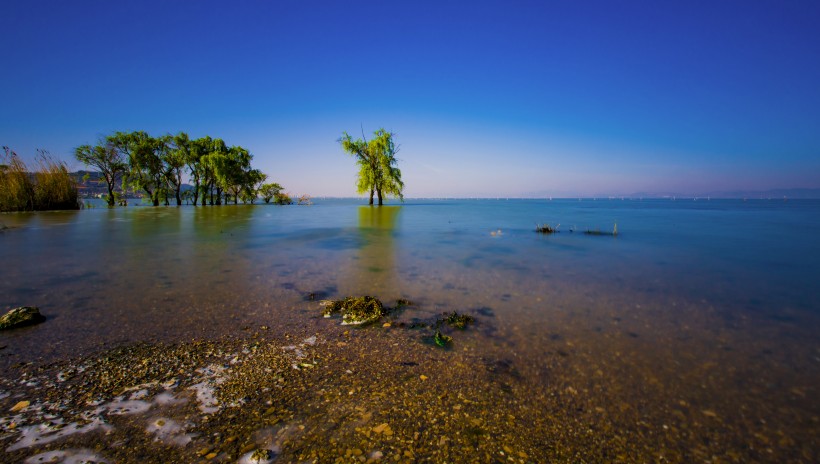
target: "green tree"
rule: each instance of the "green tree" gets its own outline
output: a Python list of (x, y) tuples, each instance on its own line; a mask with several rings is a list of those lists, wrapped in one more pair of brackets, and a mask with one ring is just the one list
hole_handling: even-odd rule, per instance
[(258, 192), (261, 184), (267, 180), (267, 175), (256, 169), (250, 169), (245, 174), (245, 180), (242, 189), (242, 196), (243, 202), (253, 204), (258, 197)]
[(375, 137), (370, 141), (371, 149), (376, 155), (378, 162), (379, 175), (375, 179), (378, 198), (378, 204), (382, 206), (382, 199), (383, 195), (392, 195), (397, 197), (403, 202), (403, 192), (404, 184), (401, 178), (401, 170), (397, 167), (398, 161), (395, 157), (398, 149), (393, 140), (394, 134), (388, 132), (381, 128), (374, 133)]
[(232, 146), (228, 150), (223, 162), (219, 163), (215, 171), (215, 175), (218, 183), (224, 191), (233, 197), (234, 204), (238, 204), (238, 199), (243, 189), (248, 181), (247, 174), (250, 169), (252, 156), (248, 150), (238, 146)]
[(280, 194), (283, 188), (280, 184), (276, 183), (269, 183), (261, 185), (259, 189), (259, 193), (263, 199), (266, 204), (270, 203), (271, 199)]
[(222, 139), (212, 139), (208, 138), (210, 141), (210, 145), (207, 150), (200, 158), (201, 167), (203, 174), (203, 195), (202, 206), (206, 205), (206, 198), (210, 205), (221, 205), (223, 188), (222, 183), (218, 180), (224, 175), (228, 161), (228, 149)]
[(339, 140), (343, 150), (356, 159), (359, 170), (357, 181), (357, 193), (361, 194), (366, 193), (369, 189), (369, 204), (372, 205), (374, 200), (375, 184), (375, 176), (378, 164), (370, 152), (367, 140), (363, 138), (354, 140), (347, 132), (343, 132), (342, 136)]
[(155, 139), (143, 131), (135, 131), (130, 133), (116, 132), (105, 139), (128, 157), (128, 169), (124, 177), (124, 183), (146, 193), (154, 206), (158, 206), (162, 194), (165, 187), (165, 170), (162, 156), (167, 148), (167, 137)]
[(175, 136), (167, 138), (168, 142), (168, 148), (162, 151), (166, 170), (165, 175), (168, 186), (174, 191), (177, 206), (181, 206), (182, 202), (181, 188), (183, 183), (184, 168), (186, 167), (191, 156), (191, 143), (187, 133), (181, 132)]
[(213, 141), (209, 135), (201, 138), (190, 141), (190, 147), (186, 163), (188, 167), (190, 179), (194, 182), (194, 186), (192, 196), (192, 202), (195, 207), (198, 203), (199, 195), (202, 194), (203, 201), (201, 205), (205, 206), (205, 192), (202, 190), (205, 188), (203, 184), (207, 183), (207, 170), (205, 165), (202, 161), (202, 157), (210, 153), (213, 145)]
[(356, 158), (356, 162), (359, 167), (357, 182), (357, 192), (361, 194), (369, 191), (369, 204), (372, 205), (374, 201), (374, 192), (378, 197), (378, 204), (382, 206), (384, 195), (391, 195), (398, 196), (403, 202), (403, 195), (402, 191), (404, 186), (395, 156), (398, 150), (393, 140), (394, 134), (388, 132), (382, 128), (374, 132), (374, 138), (369, 141), (365, 138), (353, 140), (351, 136), (345, 131), (339, 141), (343, 150)]
[(101, 173), (106, 183), (108, 194), (106, 199), (109, 207), (115, 206), (116, 198), (114, 190), (115, 183), (121, 181), (128, 168), (123, 153), (119, 150), (111, 143), (105, 140), (100, 140), (98, 144), (94, 146), (88, 145), (82, 145), (74, 149), (75, 158), (87, 166), (95, 168)]

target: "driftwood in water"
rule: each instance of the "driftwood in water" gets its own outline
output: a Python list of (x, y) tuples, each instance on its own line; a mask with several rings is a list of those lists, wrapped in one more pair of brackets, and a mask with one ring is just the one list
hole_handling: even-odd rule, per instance
[(541, 224), (536, 224), (536, 232), (544, 234), (550, 234), (557, 233), (560, 226), (560, 224), (556, 225), (554, 228), (549, 224), (539, 225)]
[[(615, 223), (612, 231), (602, 231), (599, 229), (594, 230), (588, 229), (582, 233), (586, 235), (607, 236), (617, 236), (618, 234), (617, 223)], [(536, 224), (536, 232), (543, 234), (553, 234), (559, 232), (558, 228), (560, 227), (560, 223), (554, 227), (549, 224)], [(571, 233), (576, 231), (574, 226), (569, 229)]]
[(588, 235), (605, 236), (613, 236), (613, 237), (618, 235), (617, 224), (618, 223), (615, 223), (612, 231), (590, 230), (585, 231), (584, 234)]

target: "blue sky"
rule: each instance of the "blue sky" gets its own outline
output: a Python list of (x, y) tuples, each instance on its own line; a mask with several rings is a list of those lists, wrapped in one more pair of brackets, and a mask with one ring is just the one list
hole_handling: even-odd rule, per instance
[(185, 131), (194, 137), (210, 135), (250, 149), (256, 165), (295, 194), (353, 196), (356, 168), (335, 142), (343, 131), (370, 133), (381, 126), (396, 133), (407, 196), (562, 196), (670, 192), (700, 193), (724, 190), (820, 186), (820, 1), (631, 2), (627, 1), (535, 2), (322, 2), (305, 0), (257, 2), (50, 1), (2, 2), (0, 9), (3, 38), (0, 42), (0, 143), (28, 156), (40, 147), (71, 162), (71, 149), (113, 131), (145, 130), (154, 134)]

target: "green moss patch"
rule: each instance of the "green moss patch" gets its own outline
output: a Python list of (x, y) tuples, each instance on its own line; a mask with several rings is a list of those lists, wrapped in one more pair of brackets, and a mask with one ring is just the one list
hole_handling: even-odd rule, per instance
[(323, 310), (324, 317), (330, 317), (334, 314), (341, 313), (344, 324), (357, 325), (375, 322), (383, 316), (387, 314), (387, 310), (379, 299), (369, 296), (364, 296), (360, 297), (349, 297), (339, 300), (334, 300), (327, 303)]

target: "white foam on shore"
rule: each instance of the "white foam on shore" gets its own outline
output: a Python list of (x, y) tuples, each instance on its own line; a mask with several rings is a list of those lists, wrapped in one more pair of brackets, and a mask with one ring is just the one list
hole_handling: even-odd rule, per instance
[(110, 462), (100, 455), (89, 449), (69, 449), (67, 450), (50, 451), (37, 454), (26, 459), (25, 464), (55, 463), (62, 464), (83, 464), (90, 463), (107, 464)]
[(203, 368), (196, 370), (203, 375), (203, 380), (187, 388), (193, 390), (199, 403), (199, 409), (206, 414), (211, 414), (216, 412), (220, 409), (219, 402), (216, 397), (215, 392), (215, 387), (225, 381), (224, 375), (226, 370), (224, 367), (213, 364)]
[(304, 339), (301, 343), (297, 345), (291, 345), (281, 347), (285, 351), (292, 351), (294, 354), (297, 360), (303, 359), (306, 356), (303, 350), (306, 346), (313, 346), (317, 344), (317, 336), (312, 336)]
[(40, 424), (24, 427), (20, 427), (20, 433), (21, 437), (18, 441), (6, 449), (9, 452), (36, 445), (43, 445), (63, 438), (78, 433), (84, 434), (99, 429), (109, 431), (112, 427), (98, 418), (94, 418), (88, 423), (84, 425), (80, 425), (77, 423), (70, 423), (64, 426), (62, 419), (57, 419), (47, 424)]
[(185, 429), (178, 423), (168, 418), (159, 417), (151, 420), (146, 429), (147, 432), (155, 435), (157, 440), (169, 445), (184, 446), (192, 441), (193, 435), (185, 433)]
[(152, 407), (152, 403), (150, 402), (139, 400), (125, 400), (121, 397), (117, 397), (113, 401), (101, 405), (102, 409), (107, 410), (108, 414), (115, 415), (126, 415), (143, 413), (148, 411)]
[(237, 462), (237, 464), (268, 464), (273, 462), (276, 458), (276, 454), (272, 451), (270, 452), (271, 458), (254, 458), (254, 453), (257, 451), (253, 451), (243, 455)]
[[(106, 431), (114, 429), (103, 418), (103, 414), (114, 415), (128, 415), (141, 414), (150, 410), (155, 406), (166, 406), (187, 402), (185, 398), (178, 398), (167, 390), (158, 394), (152, 399), (144, 400), (126, 399), (122, 395), (109, 402), (94, 402), (89, 404), (93, 409), (82, 413), (81, 417), (89, 422), (83, 425), (75, 422), (65, 424), (63, 419), (48, 415), (38, 415), (40, 420), (48, 420), (48, 422), (19, 428), (20, 438), (6, 450), (12, 451), (33, 446), (46, 444), (77, 433), (85, 433), (100, 429)], [(187, 443), (191, 440), (182, 435), (173, 437), (170, 444)], [(129, 397), (148, 398), (147, 390), (142, 389), (137, 391)]]
[(147, 397), (148, 397), (149, 393), (147, 389), (142, 389), (132, 393), (129, 397), (129, 400), (141, 400)]
[(198, 402), (199, 402), (199, 409), (206, 414), (211, 414), (217, 412), (219, 409), (219, 403), (215, 396), (215, 388), (207, 380), (190, 386), (189, 389), (194, 391)]
[(166, 391), (156, 395), (153, 400), (154, 403), (161, 406), (169, 406), (184, 403), (187, 401), (185, 398), (178, 398), (168, 391)]

